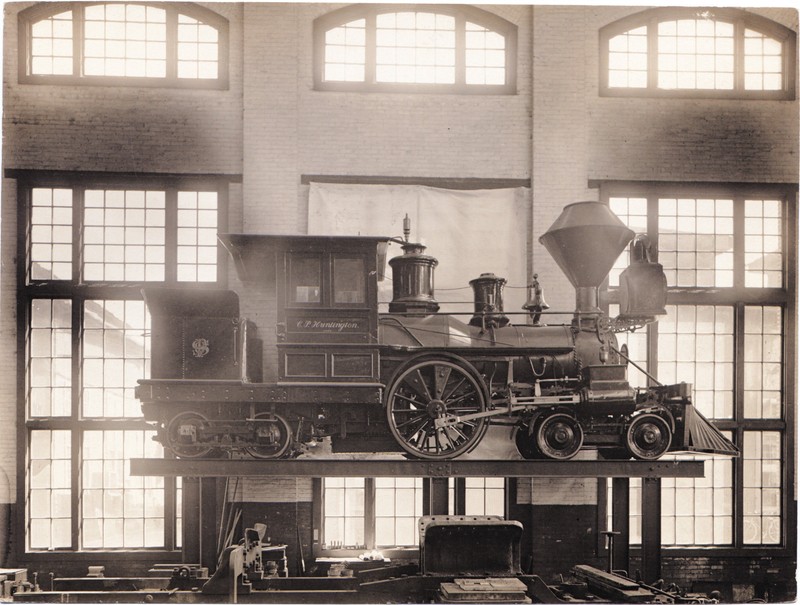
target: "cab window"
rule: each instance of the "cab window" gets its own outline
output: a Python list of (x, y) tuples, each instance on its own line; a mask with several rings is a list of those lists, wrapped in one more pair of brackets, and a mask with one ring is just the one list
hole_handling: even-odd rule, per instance
[(334, 304), (363, 304), (366, 298), (365, 287), (365, 264), (363, 258), (358, 258), (334, 257), (333, 262), (333, 270)]
[(290, 263), (290, 291), (291, 302), (304, 304), (321, 302), (321, 284), (322, 276), (320, 256), (292, 256)]

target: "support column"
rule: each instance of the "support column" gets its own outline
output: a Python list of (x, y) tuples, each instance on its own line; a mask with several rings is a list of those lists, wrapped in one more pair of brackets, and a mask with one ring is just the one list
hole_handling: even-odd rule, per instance
[(430, 479), (430, 515), (448, 515), (448, 478), (444, 477), (435, 477)]
[(181, 546), (182, 554), (181, 561), (188, 564), (199, 563), (201, 559), (200, 552), (201, 535), (200, 528), (200, 479), (196, 477), (182, 477), (182, 519)]
[(612, 531), (617, 533), (614, 541), (613, 556), (615, 569), (624, 570), (630, 574), (630, 533), (629, 529), (630, 513), (630, 481), (628, 477), (612, 478), (612, 491), (613, 495), (612, 510)]
[(661, 478), (643, 478), (642, 485), (642, 578), (646, 583), (651, 584), (658, 580), (661, 574)]
[(217, 478), (201, 478), (200, 483), (200, 518), (199, 522), (200, 528), (200, 561), (201, 565), (209, 568), (211, 574), (217, 567), (218, 510), (217, 503)]

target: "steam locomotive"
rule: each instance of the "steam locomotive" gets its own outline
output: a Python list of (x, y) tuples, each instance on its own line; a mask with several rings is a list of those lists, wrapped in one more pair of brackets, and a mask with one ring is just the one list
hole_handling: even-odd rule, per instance
[[(547, 307), (535, 278), (530, 285), (525, 324), (512, 324), (503, 308), (504, 279), (488, 273), (473, 279), (474, 311), (468, 321), (441, 311), (434, 297), (434, 271), (438, 261), (410, 239), (407, 224), (404, 238), (223, 234), (218, 237), (232, 257), (249, 302), (274, 317), (277, 343), (268, 345), (259, 337), (254, 323), (239, 317), (239, 299), (235, 291), (147, 289), (143, 292), (152, 317), (152, 377), (141, 381), (136, 391), (146, 420), (157, 428), (157, 439), (179, 458), (231, 456), (270, 459), (299, 455), (305, 446), (329, 437), (333, 452), (400, 452), (419, 459), (448, 460), (474, 450), (492, 424), (513, 424), (514, 443), (524, 458), (572, 459), (583, 447), (596, 448), (606, 456), (653, 460), (676, 450), (736, 455), (736, 448), (691, 405), (691, 386), (686, 383), (633, 388), (627, 380), (628, 355), (614, 333), (644, 325), (665, 312), (666, 282), (661, 265), (649, 261), (647, 242), (625, 226), (603, 203), (579, 202), (568, 206), (540, 240), (576, 288), (576, 308), (570, 324), (548, 325), (541, 321)], [(631, 264), (621, 275), (619, 318), (610, 319), (598, 308), (598, 290), (615, 260), (631, 241)], [(390, 242), (400, 243), (404, 254), (391, 258), (393, 296), (386, 312), (378, 312), (378, 290)], [(265, 364), (275, 376), (264, 381)]]

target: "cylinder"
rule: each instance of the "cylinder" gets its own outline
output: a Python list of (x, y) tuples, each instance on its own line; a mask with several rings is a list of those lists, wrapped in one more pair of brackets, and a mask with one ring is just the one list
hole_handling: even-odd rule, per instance
[(503, 313), (503, 289), (506, 283), (506, 279), (496, 276), (492, 273), (484, 273), (469, 282), (474, 292), (474, 314), (469, 323), (476, 326), (492, 326), (501, 327), (507, 325), (509, 320)]
[(424, 254), (425, 246), (415, 243), (407, 243), (402, 246), (404, 254), (389, 260), (393, 276), (393, 299), (389, 306), (389, 312), (396, 313), (430, 314), (439, 311), (439, 306), (434, 297), (434, 270), (438, 263), (436, 258)]

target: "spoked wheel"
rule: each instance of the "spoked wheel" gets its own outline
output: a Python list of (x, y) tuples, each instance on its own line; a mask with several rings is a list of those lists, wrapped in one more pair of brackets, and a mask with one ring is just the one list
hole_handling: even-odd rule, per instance
[[(477, 372), (448, 360), (425, 360), (412, 365), (397, 377), (387, 394), (387, 417), (390, 430), (401, 447), (415, 457), (427, 459), (450, 459), (472, 450), (482, 438), (488, 426), (486, 418), (458, 420), (461, 416), (484, 411), (486, 407), (486, 398)], [(453, 421), (445, 426), (436, 427), (435, 421), (440, 418), (447, 418)]]
[(199, 439), (207, 419), (199, 413), (188, 411), (176, 415), (169, 423), (167, 430), (167, 447), (173, 451), (179, 458), (197, 458), (205, 456), (212, 451), (211, 447), (199, 443)]
[(556, 412), (539, 421), (536, 428), (535, 435), (537, 448), (545, 457), (553, 459), (564, 460), (574, 457), (582, 447), (583, 441), (583, 431), (577, 419), (569, 414)]
[(654, 460), (662, 456), (669, 448), (672, 438), (670, 427), (666, 420), (658, 415), (649, 413), (640, 415), (632, 419), (626, 431), (625, 442), (626, 447), (633, 457), (642, 460)]
[(256, 441), (259, 445), (248, 446), (244, 450), (254, 458), (265, 459), (273, 459), (282, 457), (290, 448), (292, 441), (292, 431), (287, 421), (280, 415), (269, 413), (255, 414), (256, 427), (254, 432)]

